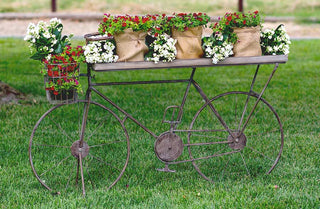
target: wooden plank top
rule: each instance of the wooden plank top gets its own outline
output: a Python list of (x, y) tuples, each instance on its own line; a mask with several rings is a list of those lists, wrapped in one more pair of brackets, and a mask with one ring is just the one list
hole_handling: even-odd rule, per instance
[(177, 59), (172, 62), (168, 62), (166, 63), (160, 62), (156, 64), (153, 62), (140, 61), (132, 62), (127, 62), (105, 63), (101, 63), (93, 64), (92, 66), (94, 71), (111, 71), (134, 70), (156, 69), (167, 68), (188, 68), (209, 67), (222, 66), (245, 65), (253, 65), (266, 64), (285, 63), (289, 60), (287, 55), (269, 55), (267, 56), (245, 57), (230, 57), (216, 64), (213, 64), (211, 58), (189, 59)]

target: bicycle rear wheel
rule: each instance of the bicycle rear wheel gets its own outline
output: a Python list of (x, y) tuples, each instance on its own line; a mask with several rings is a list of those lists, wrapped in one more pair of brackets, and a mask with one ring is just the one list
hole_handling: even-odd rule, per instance
[[(98, 103), (91, 102), (87, 119), (82, 148), (80, 146), (80, 136), (84, 107), (88, 103), (85, 101), (80, 101), (72, 104), (62, 104), (53, 107), (44, 114), (36, 124), (32, 132), (29, 144), (29, 159), (33, 173), (40, 183), (46, 188), (56, 194), (72, 190), (81, 184), (81, 169), (84, 177), (84, 184), (86, 188), (110, 188), (116, 184), (123, 174), (128, 164), (130, 153), (130, 144), (128, 135), (125, 127), (119, 117), (108, 108)], [(80, 149), (82, 154), (81, 160), (79, 156)]]
[[(282, 125), (278, 115), (270, 104), (262, 98), (261, 99), (245, 127), (244, 127), (250, 111), (254, 108), (254, 105), (259, 96), (256, 94), (245, 92), (233, 92), (229, 92), (216, 96), (203, 106), (199, 110), (194, 117), (190, 126), (190, 130), (195, 130), (188, 134), (188, 144), (202, 144), (202, 146), (189, 146), (188, 151), (191, 159), (203, 158), (202, 159), (193, 161), (193, 165), (197, 172), (207, 180), (214, 182), (227, 178), (233, 180), (257, 175), (261, 173), (269, 174), (274, 168), (278, 162), (282, 152), (284, 139)], [(214, 108), (228, 127), (228, 132), (213, 112), (212, 107)]]

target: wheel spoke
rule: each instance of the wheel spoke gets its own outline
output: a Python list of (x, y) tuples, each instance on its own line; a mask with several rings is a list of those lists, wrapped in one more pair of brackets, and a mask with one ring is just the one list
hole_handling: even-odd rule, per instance
[[(65, 190), (67, 190), (69, 186), (73, 172), (75, 169), (77, 165), (78, 164), (74, 163), (73, 169), (71, 171), (70, 169), (70, 174), (66, 185)], [(77, 161), (73, 161), (75, 162)]]
[(250, 138), (255, 138), (266, 135), (273, 133), (275, 133), (279, 132), (279, 134), (281, 130), (279, 129), (274, 129), (272, 130), (263, 132), (259, 134), (250, 135)]
[(231, 157), (229, 154), (227, 162), (224, 167), (222, 173), (222, 177), (221, 175), (220, 181), (223, 179), (225, 171), (229, 164)]
[(89, 153), (90, 156), (94, 159), (109, 167), (114, 169), (118, 171), (121, 171), (121, 169), (119, 169), (108, 163), (104, 161), (99, 157), (97, 157)]
[(86, 172), (91, 185), (92, 185), (93, 188), (95, 188), (95, 183), (94, 185), (93, 177), (92, 179), (89, 171), (89, 165), (88, 160), (86, 160), (87, 166), (85, 167), (86, 169), (85, 170)]
[(100, 121), (99, 123), (94, 130), (91, 131), (91, 133), (87, 138), (87, 140), (90, 140), (91, 137), (103, 126), (110, 117), (108, 115), (103, 118), (98, 121)]
[(119, 141), (115, 141), (101, 144), (93, 145), (89, 146), (89, 148), (100, 147), (107, 145), (119, 143), (124, 142), (126, 142), (126, 140), (123, 140)]
[(40, 146), (47, 147), (52, 147), (61, 148), (65, 148), (70, 149), (70, 146), (65, 146), (55, 145), (41, 144), (34, 144), (32, 145), (37, 146), (42, 147)]
[(68, 133), (59, 125), (61, 124), (59, 124), (55, 121), (49, 116), (48, 118), (49, 118), (51, 122), (55, 124), (57, 128), (58, 127), (60, 131), (61, 129), (61, 133), (63, 133), (63, 134), (66, 138), (72, 142), (73, 142), (73, 139), (68, 135), (70, 134), (66, 134)]
[(63, 159), (59, 162), (55, 164), (51, 167), (45, 171), (41, 174), (38, 176), (41, 177), (42, 176), (53, 169), (54, 168), (58, 167), (60, 165), (66, 160), (71, 157), (71, 156), (72, 155), (68, 156)]
[(245, 160), (243, 155), (240, 151), (239, 153), (242, 159), (244, 166), (245, 167), (247, 172), (249, 176), (250, 177), (251, 177), (250, 173)]
[(247, 148), (248, 148), (254, 152), (258, 154), (263, 156), (265, 158), (271, 161), (272, 162), (276, 161), (272, 159), (267, 156), (263, 153), (258, 151), (250, 146), (247, 146)]

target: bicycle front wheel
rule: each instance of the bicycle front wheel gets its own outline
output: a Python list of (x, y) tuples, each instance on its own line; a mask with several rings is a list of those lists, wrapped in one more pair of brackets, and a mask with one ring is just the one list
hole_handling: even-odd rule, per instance
[[(262, 98), (255, 108), (255, 104), (259, 96), (253, 93), (234, 91), (221, 94), (213, 98), (203, 106), (199, 110), (194, 117), (190, 126), (190, 131), (188, 137), (188, 149), (190, 158), (194, 160), (193, 165), (200, 175), (206, 179), (213, 182), (228, 178), (233, 180), (257, 175), (261, 173), (269, 174), (274, 168), (278, 162), (282, 152), (283, 146), (283, 129), (278, 115), (270, 104)], [(213, 110), (213, 107), (220, 116), (222, 120), (229, 129), (228, 131), (221, 121), (217, 117)], [(253, 108), (253, 114), (249, 118), (249, 114)]]
[[(90, 104), (83, 141), (82, 143), (80, 142), (81, 126), (83, 118), (84, 106), (89, 103), (85, 101), (80, 101), (73, 104), (62, 104), (53, 107), (44, 114), (36, 124), (32, 132), (29, 144), (29, 159), (33, 173), (40, 183), (46, 188), (56, 194), (78, 188), (76, 185), (81, 185), (81, 175), (83, 175), (86, 188), (110, 188), (116, 184), (123, 174), (127, 166), (130, 153), (130, 146), (128, 134), (126, 129), (119, 117), (108, 108), (100, 104), (92, 102)], [(82, 154), (80, 159), (79, 157), (80, 149)]]

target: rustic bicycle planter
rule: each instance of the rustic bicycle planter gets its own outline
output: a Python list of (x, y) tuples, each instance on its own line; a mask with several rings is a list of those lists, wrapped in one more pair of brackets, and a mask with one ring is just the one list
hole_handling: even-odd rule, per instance
[[(234, 173), (245, 178), (263, 173), (270, 174), (280, 159), (284, 143), (284, 137), (282, 125), (278, 115), (272, 106), (263, 97), (265, 91), (280, 63), (287, 62), (288, 56), (278, 56), (240, 57), (230, 57), (216, 64), (212, 64), (212, 60), (208, 58), (181, 60), (176, 60), (170, 63), (133, 62), (129, 63), (99, 63), (87, 66), (88, 86), (85, 100), (80, 100), (72, 104), (54, 106), (44, 113), (36, 124), (31, 135), (29, 145), (29, 159), (34, 175), (43, 186), (55, 194), (71, 191), (75, 184), (81, 186), (84, 197), (87, 189), (102, 188), (112, 188), (120, 179), (126, 170), (130, 156), (130, 142), (126, 124), (129, 119), (139, 126), (154, 138), (154, 150), (157, 158), (163, 163), (163, 167), (158, 171), (174, 172), (171, 167), (181, 163), (191, 163), (197, 172), (205, 179), (212, 182), (225, 177), (229, 174), (233, 177)], [(180, 105), (168, 106), (164, 112), (162, 123), (169, 123), (168, 131), (158, 134), (153, 132), (100, 91), (100, 87), (107, 86), (151, 84), (164, 84), (166, 83), (185, 83), (185, 91)], [(198, 67), (230, 67), (239, 65), (257, 65), (250, 87), (247, 91), (232, 91), (219, 94), (211, 98), (206, 95), (201, 87), (193, 78)], [(155, 69), (164, 70), (168, 68), (190, 68), (185, 70), (190, 72), (190, 76), (183, 79), (127, 81), (96, 81), (92, 79), (91, 74), (94, 70), (96, 74), (113, 71), (125, 71)], [(189, 126), (180, 128), (189, 91), (193, 86), (200, 95), (201, 108), (194, 112), (194, 116)], [(260, 65), (275, 65), (270, 70), (270, 75), (261, 91), (256, 92), (256, 80)], [(93, 100), (98, 99), (105, 102), (99, 103)]]

